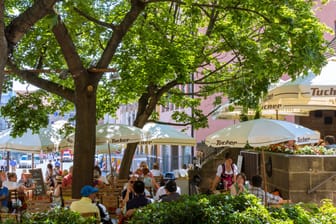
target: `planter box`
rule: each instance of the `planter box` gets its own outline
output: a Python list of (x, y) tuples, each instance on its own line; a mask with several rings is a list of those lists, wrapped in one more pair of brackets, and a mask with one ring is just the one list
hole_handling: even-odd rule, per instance
[[(269, 168), (267, 176), (267, 190), (271, 191), (275, 189), (279, 189), (284, 199), (289, 199), (294, 202), (314, 202), (319, 204), (321, 200), (327, 198), (333, 200), (334, 204), (336, 204), (336, 155), (295, 155), (279, 153), (264, 152), (265, 161), (272, 164), (271, 168)], [(260, 174), (263, 174), (264, 165), (261, 158), (260, 161)], [(244, 154), (248, 154), (248, 151), (244, 151)], [(256, 153), (254, 150), (249, 153)]]

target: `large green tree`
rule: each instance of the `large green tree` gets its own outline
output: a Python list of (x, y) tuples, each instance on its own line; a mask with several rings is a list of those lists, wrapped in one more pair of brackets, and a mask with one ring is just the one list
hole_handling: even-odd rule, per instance
[[(254, 107), (271, 82), (275, 81), (285, 73), (293, 77), (310, 69), (319, 70), (325, 59), (323, 55), (326, 49), (323, 35), (325, 28), (314, 16), (311, 9), (314, 1), (294, 0), (284, 0), (272, 1), (266, 0), (226, 1), (192, 0), (178, 1), (152, 0), (106, 1), (88, 0), (66, 1), (39, 0), (31, 1), (1, 1), (0, 24), (0, 74), (6, 82), (12, 78), (23, 80), (42, 88), (38, 93), (14, 98), (2, 112), (13, 121), (14, 134), (21, 134), (28, 126), (36, 129), (46, 124), (45, 114), (57, 109), (64, 111), (76, 108), (76, 122), (73, 190), (75, 198), (79, 196), (79, 190), (83, 185), (91, 182), (95, 148), (95, 122), (106, 112), (113, 114), (120, 104), (137, 103), (138, 107), (134, 125), (141, 128), (149, 119), (156, 119), (156, 106), (173, 103), (182, 108), (192, 108), (194, 113), (192, 117), (181, 110), (171, 117), (179, 123), (193, 123), (196, 128), (206, 126), (207, 118), (198, 107), (202, 99), (212, 94), (225, 95), (243, 105)], [(130, 144), (121, 165), (121, 179), (127, 176), (136, 145)], [(184, 86), (195, 85), (194, 97), (182, 90)], [(37, 106), (44, 103), (44, 110)]]

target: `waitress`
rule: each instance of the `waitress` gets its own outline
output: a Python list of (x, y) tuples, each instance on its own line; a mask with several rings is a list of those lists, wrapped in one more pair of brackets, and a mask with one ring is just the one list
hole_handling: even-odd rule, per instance
[(219, 165), (217, 169), (216, 175), (213, 183), (212, 184), (211, 191), (218, 190), (222, 190), (227, 191), (232, 185), (232, 184), (236, 182), (236, 177), (238, 173), (238, 169), (236, 165), (233, 162), (233, 160), (229, 152), (225, 154), (225, 159), (224, 163)]

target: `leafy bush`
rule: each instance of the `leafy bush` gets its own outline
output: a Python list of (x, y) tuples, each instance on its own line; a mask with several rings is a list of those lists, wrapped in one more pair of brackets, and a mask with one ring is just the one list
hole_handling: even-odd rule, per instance
[(86, 218), (82, 217), (79, 213), (74, 212), (68, 209), (58, 208), (54, 208), (54, 209), (47, 212), (31, 213), (24, 213), (22, 217), (22, 224), (58, 224), (62, 223), (81, 224), (89, 224), (96, 223), (96, 219), (93, 217)]
[(131, 224), (146, 224), (150, 223), (161, 224), (202, 224), (232, 224), (262, 224), (266, 223), (271, 224), (323, 224), (336, 223), (336, 209), (333, 205), (330, 200), (323, 201), (321, 208), (314, 204), (302, 204), (286, 205), (280, 208), (267, 208), (260, 204), (260, 200), (253, 195), (249, 194), (242, 194), (236, 197), (225, 194), (219, 194), (217, 195), (205, 195), (183, 196), (181, 200), (176, 202), (157, 202), (137, 210), (133, 217), (128, 223)]

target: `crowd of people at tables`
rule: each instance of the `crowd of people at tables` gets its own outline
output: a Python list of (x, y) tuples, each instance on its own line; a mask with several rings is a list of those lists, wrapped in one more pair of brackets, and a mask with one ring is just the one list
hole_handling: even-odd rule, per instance
[[(176, 183), (174, 174), (163, 176), (159, 169), (158, 164), (154, 164), (151, 171), (146, 162), (142, 162), (136, 171), (130, 173), (128, 181), (120, 195), (121, 199), (120, 207), (117, 211), (120, 222), (131, 217), (136, 209), (147, 205), (154, 202), (167, 202), (179, 200), (181, 193), (181, 189)], [(263, 203), (265, 199), (267, 204), (275, 204), (282, 203), (283, 199), (278, 195), (273, 194), (266, 192), (262, 189), (262, 178), (259, 176), (252, 177), (251, 183), (247, 183), (245, 174), (238, 172), (238, 167), (234, 164), (231, 155), (226, 153), (224, 163), (218, 166), (215, 178), (210, 189), (212, 192), (221, 191), (229, 191), (233, 195), (249, 192), (260, 198)], [(94, 172), (94, 180), (92, 185), (88, 185), (83, 187), (80, 192), (82, 197), (80, 200), (72, 202), (69, 209), (81, 213), (92, 212), (97, 213), (97, 217), (104, 223), (112, 223), (105, 206), (96, 202), (96, 195), (99, 190), (109, 183), (103, 178), (99, 167), (95, 165)], [(10, 190), (16, 190), (19, 196), (19, 200), (23, 204), (19, 205), (24, 208), (25, 198), (33, 192), (35, 185), (31, 178), (31, 174), (26, 171), (22, 171), (21, 180), (17, 181), (16, 173), (1, 173), (0, 184), (0, 192), (1, 212), (12, 212), (15, 207), (9, 199), (8, 195)], [(48, 188), (48, 191), (52, 199), (53, 206), (64, 206), (62, 194), (62, 189), (70, 188), (72, 184), (72, 167), (67, 170), (61, 171), (60, 164), (56, 162), (54, 166), (50, 163), (46, 165), (45, 182)]]
[(212, 192), (217, 193), (223, 191), (229, 191), (232, 195), (236, 195), (247, 192), (253, 194), (259, 198), (260, 198), (262, 203), (267, 204), (279, 204), (285, 202), (282, 198), (277, 189), (272, 193), (266, 192), (262, 189), (262, 177), (259, 175), (252, 176), (251, 183), (247, 181), (245, 173), (238, 173), (238, 169), (232, 158), (230, 154), (226, 152), (224, 163), (218, 166), (215, 178), (210, 189)]

